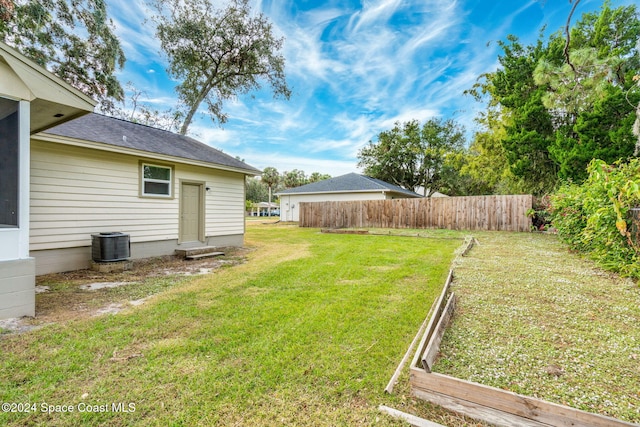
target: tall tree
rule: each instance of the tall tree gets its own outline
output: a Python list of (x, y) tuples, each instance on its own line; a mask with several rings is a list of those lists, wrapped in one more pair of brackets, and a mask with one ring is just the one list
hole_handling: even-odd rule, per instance
[(558, 125), (555, 130), (555, 140), (549, 147), (550, 153), (559, 166), (559, 176), (579, 182), (587, 178), (587, 166), (594, 157), (610, 163), (633, 156), (635, 141), (632, 132), (632, 124), (635, 117), (635, 107), (638, 103), (638, 93), (628, 93), (633, 86), (632, 75), (639, 67), (637, 42), (640, 36), (640, 21), (635, 5), (611, 9), (609, 2), (605, 2), (598, 13), (585, 13), (570, 31), (568, 19), (564, 33), (558, 32), (550, 37), (549, 50), (558, 50), (563, 45), (563, 61), (542, 58), (533, 74), (536, 83), (549, 87), (542, 101)]
[(631, 156), (634, 148), (632, 125), (638, 100), (637, 95), (627, 92), (633, 84), (633, 71), (638, 69), (637, 41), (640, 35), (640, 24), (636, 7), (634, 5), (612, 9), (606, 1), (599, 12), (584, 14), (570, 29), (570, 16), (564, 30), (553, 34), (545, 41), (541, 36), (534, 45), (523, 46), (514, 35), (499, 43), (504, 53), (499, 58), (500, 67), (496, 72), (483, 75), (474, 92), (489, 95), (489, 106), (497, 110), (504, 125), (504, 135), (495, 135), (503, 147), (512, 175), (523, 184), (526, 191), (540, 194), (553, 191), (559, 181), (568, 179), (579, 182), (586, 178), (586, 167), (592, 158), (599, 155), (608, 163)]
[(512, 173), (524, 182), (529, 191), (536, 193), (543, 193), (554, 188), (557, 180), (557, 165), (550, 155), (548, 148), (555, 138), (553, 118), (542, 102), (548, 88), (535, 83), (533, 73), (540, 58), (549, 54), (541, 39), (533, 46), (523, 46), (515, 36), (508, 36), (506, 42), (499, 42), (504, 52), (499, 58), (500, 69), (494, 73), (487, 75), (487, 80), (490, 85), (489, 91), (501, 108), (501, 114), (508, 118), (505, 122), (506, 134), (502, 142)]
[(301, 186), (307, 184), (307, 179), (304, 171), (296, 169), (291, 170), (293, 171), (287, 171), (283, 172), (282, 177), (282, 181), (286, 189), (287, 188), (292, 188)]
[(461, 174), (470, 177), (470, 181), (468, 194), (516, 194), (524, 192), (519, 181), (512, 173), (502, 142), (506, 135), (505, 117), (499, 114), (499, 110), (489, 106), (486, 112), (480, 114), (475, 121), (483, 128), (474, 134), (472, 141), (464, 156), (464, 162), (460, 169)]
[(262, 182), (266, 184), (268, 188), (269, 216), (270, 216), (271, 212), (272, 190), (277, 186), (280, 181), (280, 175), (275, 167), (266, 167), (263, 172), (261, 178)]
[(178, 132), (182, 116), (181, 112), (171, 108), (164, 111), (160, 111), (154, 108), (142, 98), (146, 93), (134, 87), (132, 82), (128, 82), (126, 86), (129, 97), (122, 102), (121, 107), (115, 105), (109, 114), (113, 117), (173, 132)]
[(263, 180), (257, 179), (253, 177), (246, 177), (246, 200), (247, 200), (253, 203), (258, 203), (263, 201), (268, 198), (268, 188), (266, 184)]
[(396, 122), (393, 128), (379, 133), (376, 142), (371, 141), (359, 151), (358, 156), (359, 161), (358, 166), (363, 168), (366, 175), (412, 190), (421, 185), (422, 178), (418, 171), (420, 160), (420, 124), (416, 119), (405, 123)]
[(223, 111), (223, 102), (240, 95), (262, 88), (261, 80), (266, 80), (271, 86), (274, 96), (290, 97), (290, 90), (287, 85), (284, 72), (285, 62), (283, 55), (279, 52), (283, 44), (283, 39), (274, 37), (271, 24), (263, 14), (252, 14), (247, 0), (231, 0), (225, 8), (215, 9), (210, 0), (158, 0), (154, 3), (159, 12), (157, 19), (157, 35), (169, 61), (168, 73), (181, 82), (176, 89), (185, 112), (184, 120), (180, 129), (180, 134), (186, 134), (195, 114), (204, 101), (212, 119), (224, 124), (229, 116)]
[(124, 98), (124, 92), (116, 76), (116, 72), (124, 67), (125, 57), (119, 41), (113, 32), (113, 22), (108, 18), (106, 2), (102, 0), (28, 0), (24, 1), (2, 0), (0, 4), (0, 39), (83, 92), (99, 101), (101, 110), (108, 113), (114, 106), (114, 100), (121, 102)]
[[(635, 120), (632, 127), (632, 133), (636, 138), (635, 147), (633, 155), (636, 156), (640, 156), (640, 100), (636, 107), (636, 115)], [(636, 83), (637, 88), (640, 89), (640, 75), (634, 75), (633, 79)], [(640, 55), (640, 52), (637, 54)]]
[(331, 177), (331, 175), (327, 174), (322, 174), (318, 172), (314, 172), (307, 178), (308, 183), (313, 183), (332, 178)]
[(415, 120), (403, 123), (397, 122), (391, 130), (380, 132), (377, 142), (371, 142), (358, 152), (359, 164), (367, 175), (416, 191), (419, 187), (423, 187), (426, 196), (440, 189), (444, 182), (443, 170), (448, 158), (461, 150), (464, 145), (464, 129), (458, 124), (452, 120), (429, 119), (421, 128), (419, 121)]

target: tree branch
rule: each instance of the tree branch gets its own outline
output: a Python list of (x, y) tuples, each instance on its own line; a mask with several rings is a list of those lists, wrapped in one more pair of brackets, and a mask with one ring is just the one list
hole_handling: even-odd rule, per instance
[[(570, 58), (569, 48), (570, 42), (570, 24), (572, 16), (581, 0), (574, 0), (575, 1), (571, 10), (568, 16), (565, 28), (566, 37), (566, 41), (564, 49), (564, 56), (567, 63), (571, 68), (577, 75), (577, 71), (574, 65), (571, 63)], [(571, 2), (572, 0), (570, 0), (570, 4)]]

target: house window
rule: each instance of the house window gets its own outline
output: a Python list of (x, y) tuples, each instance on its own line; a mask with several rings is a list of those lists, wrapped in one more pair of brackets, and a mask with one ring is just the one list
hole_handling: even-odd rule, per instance
[(19, 184), (19, 117), (18, 110), (19, 102), (3, 98), (0, 98), (0, 213), (0, 228), (14, 228), (18, 226), (18, 206)]
[(143, 163), (141, 164), (142, 186), (142, 195), (152, 197), (172, 197), (172, 193), (173, 171), (171, 167)]

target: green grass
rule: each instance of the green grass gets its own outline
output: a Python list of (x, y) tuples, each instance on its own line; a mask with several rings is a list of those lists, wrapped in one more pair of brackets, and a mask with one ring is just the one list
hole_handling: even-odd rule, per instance
[(636, 283), (596, 268), (592, 262), (569, 252), (554, 236), (537, 234), (477, 233), (479, 244), (464, 258), (458, 259), (455, 271), (454, 290), (458, 296), (457, 309), (452, 325), (446, 331), (441, 348), (441, 357), (434, 367), (436, 371), (461, 378), (589, 411), (638, 423), (640, 418), (640, 289)]
[[(454, 252), (462, 240), (450, 239), (410, 239), (403, 237), (320, 234), (317, 230), (286, 226), (255, 224), (248, 226), (247, 245), (253, 248), (246, 263), (187, 280), (151, 299), (147, 304), (117, 314), (50, 326), (21, 335), (4, 335), (0, 340), (0, 401), (38, 404), (36, 413), (0, 413), (0, 424), (17, 425), (329, 425), (399, 425), (377, 411), (378, 404), (405, 405), (404, 396), (385, 396), (382, 391), (444, 283)], [(135, 413), (40, 413), (42, 402), (51, 405), (110, 405), (118, 402), (135, 404)]]

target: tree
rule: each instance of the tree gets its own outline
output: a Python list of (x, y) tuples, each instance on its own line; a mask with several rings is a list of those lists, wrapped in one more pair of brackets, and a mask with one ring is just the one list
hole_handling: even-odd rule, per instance
[(272, 189), (280, 182), (280, 176), (276, 168), (272, 167), (265, 168), (261, 177), (262, 183), (263, 181), (268, 187), (269, 217), (271, 214)]
[[(502, 140), (502, 144), (513, 175), (523, 181), (527, 190), (536, 194), (552, 190), (557, 183), (557, 166), (547, 147), (555, 140), (553, 118), (542, 101), (548, 87), (537, 85), (532, 76), (540, 58), (551, 55), (540, 39), (534, 46), (522, 46), (515, 36), (507, 36), (507, 42), (499, 42), (504, 54), (498, 58), (502, 68), (486, 76), (487, 91), (493, 99), (493, 103), (499, 106), (505, 125), (506, 134)], [(551, 52), (556, 55), (561, 55), (561, 52)]]
[(534, 78), (537, 84), (549, 86), (543, 100), (544, 105), (561, 125), (556, 127), (555, 140), (549, 147), (550, 153), (559, 166), (559, 177), (580, 182), (587, 178), (586, 167), (594, 157), (609, 163), (632, 156), (635, 145), (632, 129), (637, 104), (639, 99), (637, 94), (629, 92), (633, 85), (632, 75), (639, 66), (636, 43), (640, 36), (640, 23), (636, 7), (631, 6), (612, 9), (606, 1), (598, 13), (585, 13), (573, 29), (569, 30), (569, 17), (564, 34), (558, 33), (552, 35), (549, 45), (550, 50), (557, 50), (563, 45), (563, 61), (541, 59), (534, 73)]
[(332, 178), (331, 177), (331, 175), (327, 174), (322, 174), (318, 172), (313, 172), (307, 179), (308, 184), (309, 183), (313, 183)]
[(285, 188), (292, 188), (301, 186), (307, 184), (308, 182), (304, 171), (296, 169), (291, 170), (293, 171), (287, 171), (283, 172), (282, 178), (282, 182), (284, 183)]
[(157, 18), (157, 35), (169, 62), (168, 73), (182, 82), (175, 88), (186, 113), (179, 133), (186, 134), (195, 114), (202, 103), (206, 104), (211, 118), (221, 124), (227, 121), (227, 115), (223, 110), (223, 102), (240, 94), (245, 94), (261, 88), (261, 80), (269, 81), (275, 97), (282, 96), (287, 100), (290, 96), (284, 73), (285, 59), (279, 52), (283, 44), (283, 39), (274, 37), (272, 26), (265, 16), (252, 14), (247, 0), (231, 0), (224, 9), (215, 9), (209, 0), (158, 0), (154, 3), (159, 12)]
[(421, 128), (419, 122), (415, 120), (403, 123), (397, 122), (391, 130), (380, 132), (377, 142), (370, 141), (358, 154), (359, 161), (358, 166), (364, 168), (365, 174), (400, 186), (415, 192), (418, 187), (423, 187), (426, 196), (440, 189), (444, 182), (443, 170), (448, 158), (461, 150), (464, 145), (464, 129), (452, 120), (429, 119)]
[(263, 201), (269, 197), (267, 184), (262, 180), (255, 178), (251, 177), (247, 177), (246, 182), (246, 200), (254, 203), (258, 203)]
[(634, 108), (628, 101), (640, 102), (640, 94), (632, 94), (628, 96), (619, 88), (609, 85), (605, 90), (601, 99), (597, 99), (589, 108), (578, 115), (570, 131), (563, 129), (556, 132), (556, 140), (549, 148), (550, 153), (559, 165), (559, 176), (565, 179), (569, 178), (576, 182), (583, 182), (588, 176), (587, 167), (592, 159), (601, 159), (609, 163), (630, 158), (633, 154), (635, 145), (635, 139), (632, 133), (632, 128), (635, 117)]
[(5, 42), (81, 91), (99, 101), (101, 110), (108, 113), (113, 107), (113, 100), (120, 101), (124, 99), (124, 92), (116, 76), (116, 72), (124, 67), (125, 57), (119, 41), (113, 33), (113, 23), (107, 16), (106, 3), (102, 0), (29, 0), (17, 2), (13, 0), (1, 0), (0, 5), (0, 38)]
[(173, 132), (178, 132), (182, 116), (181, 112), (173, 109), (169, 109), (162, 112), (153, 108), (140, 99), (146, 93), (135, 88), (132, 82), (127, 82), (127, 91), (132, 95), (127, 99), (123, 100), (122, 107), (115, 107), (108, 113), (112, 116), (124, 120)]
[(524, 46), (512, 35), (499, 44), (504, 53), (499, 56), (500, 69), (484, 75), (471, 93), (486, 95), (489, 99), (488, 107), (494, 109), (504, 126), (504, 134), (485, 135), (499, 142), (506, 157), (511, 173), (523, 190), (537, 194), (551, 193), (562, 179), (580, 182), (587, 178), (586, 167), (596, 155), (609, 163), (632, 156), (634, 145), (632, 130), (633, 121), (638, 103), (637, 95), (628, 92), (633, 85), (632, 75), (639, 66), (637, 41), (640, 35), (640, 24), (636, 7), (632, 5), (612, 10), (606, 1), (598, 13), (586, 13), (570, 28), (571, 14), (564, 30), (551, 35), (547, 41), (540, 37), (534, 45)]
[(522, 193), (521, 183), (512, 173), (502, 142), (506, 135), (504, 117), (499, 114), (498, 110), (489, 107), (487, 111), (480, 114), (475, 120), (483, 129), (475, 133), (469, 148), (464, 155), (464, 161), (460, 168), (461, 175), (471, 178), (467, 188), (467, 194), (515, 194)]
[[(632, 131), (633, 135), (636, 137), (636, 143), (633, 155), (636, 156), (640, 156), (640, 102), (637, 103), (636, 110), (636, 116), (635, 120), (633, 124)], [(637, 82), (637, 87), (640, 88), (640, 75), (635, 75), (633, 80)]]

